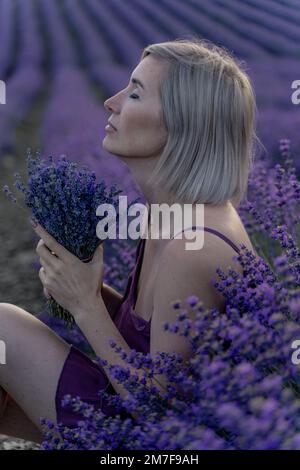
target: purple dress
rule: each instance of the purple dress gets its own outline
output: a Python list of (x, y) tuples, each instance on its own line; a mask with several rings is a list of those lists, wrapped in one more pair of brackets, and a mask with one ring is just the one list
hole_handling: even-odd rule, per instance
[[(70, 405), (63, 407), (60, 405), (64, 395), (69, 394), (73, 396), (78, 396), (85, 402), (94, 405), (95, 409), (101, 409), (105, 415), (112, 416), (118, 414), (125, 418), (130, 416), (123, 408), (117, 409), (109, 405), (105, 399), (99, 395), (99, 391), (105, 391), (111, 394), (116, 394), (102, 367), (73, 345), (71, 345), (69, 353), (66, 359), (59, 379), (55, 398), (57, 418), (57, 422), (70, 427), (76, 427), (78, 421), (85, 419), (82, 415), (74, 411)], [(147, 321), (133, 312), (136, 302), (138, 281), (142, 264), (145, 244), (145, 239), (140, 239), (137, 249), (135, 266), (130, 273), (122, 302), (118, 310), (115, 314), (113, 320), (118, 329), (131, 349), (145, 353), (150, 353), (150, 339), (151, 319)], [(226, 242), (239, 254), (239, 248), (224, 235), (217, 231), (208, 227), (204, 227), (205, 230), (215, 234), (221, 238)], [(192, 228), (198, 228), (203, 229), (203, 227), (197, 227), (193, 226)]]

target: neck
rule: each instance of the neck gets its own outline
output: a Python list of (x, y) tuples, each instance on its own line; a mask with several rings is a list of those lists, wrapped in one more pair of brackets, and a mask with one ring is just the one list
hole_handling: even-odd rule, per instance
[[(147, 206), (149, 218), (148, 223), (148, 229), (150, 222), (151, 205), (155, 204), (159, 205), (163, 204), (167, 204), (170, 206), (173, 204), (179, 204), (183, 210), (184, 203), (176, 201), (176, 196), (168, 192), (163, 188), (151, 185), (151, 187), (147, 182), (157, 162), (158, 155), (146, 158), (132, 157), (128, 158), (123, 156), (122, 158), (129, 168), (136, 183), (145, 198)], [(204, 217), (209, 222), (210, 218), (214, 218), (223, 217), (226, 212), (232, 210), (233, 207), (230, 199), (224, 203), (215, 205), (206, 203), (204, 205)], [(192, 211), (194, 214), (197, 210), (197, 206), (201, 203), (192, 203)]]

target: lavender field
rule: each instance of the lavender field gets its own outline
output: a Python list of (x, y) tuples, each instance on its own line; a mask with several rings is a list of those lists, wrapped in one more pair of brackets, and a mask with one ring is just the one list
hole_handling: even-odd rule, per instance
[(129, 2), (118, 0), (64, 0), (60, 1), (38, 0), (2, 0), (0, 18), (1, 51), (0, 60), (0, 77), (7, 85), (7, 104), (1, 107), (0, 134), (1, 158), (16, 151), (16, 132), (20, 126), (26, 126), (33, 108), (39, 103), (40, 115), (36, 124), (29, 123), (30, 134), (36, 138), (36, 145), (46, 154), (52, 153), (56, 154), (65, 153), (75, 159), (88, 162), (107, 177), (121, 180), (127, 190), (131, 189), (130, 177), (117, 161), (107, 154), (101, 147), (107, 115), (103, 107), (104, 100), (125, 86), (132, 69), (138, 62), (141, 51), (148, 43), (192, 35), (203, 37), (225, 47), (246, 63), (248, 73), (253, 80), (258, 106), (258, 134), (272, 159), (278, 156), (278, 139), (290, 138), (293, 152), (300, 151), (298, 107), (291, 102), (292, 82), (298, 78), (300, 53), (300, 6), (297, 2), (284, 5), (273, 0), (253, 1), (222, 0), (208, 1), (189, 0), (183, 3), (176, 0), (133, 0)]
[[(253, 82), (257, 103), (257, 134), (263, 146), (262, 160), (258, 162), (249, 184), (251, 203), (240, 207), (240, 214), (259, 254), (279, 275), (283, 288), (292, 290), (293, 294), (289, 300), (283, 300), (271, 275), (265, 267), (259, 266), (259, 271), (265, 274), (263, 281), (272, 283), (272, 293), (267, 288), (261, 296), (266, 295), (262, 316), (272, 316), (272, 324), (279, 323), (292, 304), (294, 334), (299, 326), (299, 249), (275, 227), (285, 226), (298, 243), (300, 238), (299, 221), (300, 129), (300, 106), (292, 102), (292, 83), (300, 78), (300, 1), (271, 0), (150, 0), (0, 0), (0, 78), (6, 85), (6, 104), (0, 104), (0, 183), (12, 185), (15, 171), (26, 175), (26, 152), (28, 148), (56, 157), (64, 153), (70, 160), (85, 164), (109, 184), (116, 183), (132, 201), (141, 195), (126, 165), (103, 149), (101, 143), (105, 136), (105, 126), (110, 115), (104, 107), (104, 101), (127, 85), (131, 72), (138, 62), (143, 48), (152, 43), (195, 36), (207, 39), (226, 48), (246, 65), (246, 70)], [(36, 240), (27, 218), (29, 214), (12, 205), (1, 191), (0, 196), (0, 301), (12, 303), (24, 308), (40, 318), (71, 343), (92, 354), (83, 337), (77, 329), (67, 333), (59, 321), (47, 318), (41, 284), (37, 274)], [(300, 405), (286, 393), (287, 404), (284, 409), (284, 395), (276, 381), (273, 396), (271, 380), (263, 386), (271, 396), (264, 415), (262, 403), (257, 404), (256, 421), (250, 419), (251, 411), (232, 406), (218, 410), (218, 418), (236, 434), (243, 434), (236, 422), (242, 419), (252, 431), (239, 440), (236, 448), (300, 448)], [(126, 263), (113, 255), (108, 247), (106, 281), (124, 291), (135, 253), (126, 247)], [(227, 445), (206, 419), (201, 424), (201, 432), (191, 440), (197, 448), (235, 448), (232, 441)], [(248, 388), (245, 393), (247, 399), (260, 376), (251, 370), (247, 379), (239, 369)], [(250, 304), (253, 312), (261, 300), (256, 303), (240, 299), (240, 309), (247, 313)], [(275, 164), (284, 165), (289, 156), (293, 156), (294, 171), (289, 165), (283, 172)], [(286, 357), (289, 353), (285, 344), (279, 343), (275, 363), (281, 353)], [(296, 371), (291, 367), (284, 377), (288, 380), (293, 377), (299, 386)], [(159, 433), (158, 427), (147, 443), (151, 449)], [(207, 368), (206, 372), (212, 392), (212, 371)], [(284, 271), (284, 261), (291, 263), (293, 269)], [(176, 446), (172, 439), (166, 441), (171, 448), (186, 448)], [(252, 326), (253, 344), (260, 348)], [(287, 139), (290, 143), (287, 150), (281, 139)], [(238, 402), (242, 403), (242, 392), (238, 391)], [(257, 394), (265, 396), (262, 385)], [(258, 330), (263, 335), (264, 322)], [(231, 332), (238, 327), (230, 324)], [(224, 419), (227, 411), (231, 419)], [(274, 338), (267, 337), (269, 345)], [(293, 409), (299, 418), (293, 418)], [(120, 270), (122, 279), (116, 273)]]

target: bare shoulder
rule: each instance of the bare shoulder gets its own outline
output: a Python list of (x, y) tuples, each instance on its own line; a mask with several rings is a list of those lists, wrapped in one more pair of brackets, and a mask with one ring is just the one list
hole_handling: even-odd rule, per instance
[[(175, 239), (167, 243), (161, 255), (160, 259), (158, 272), (172, 272), (176, 271), (183, 274), (187, 271), (193, 274), (202, 274), (211, 270), (214, 270), (219, 266), (224, 269), (230, 266), (235, 269), (241, 271), (240, 264), (233, 258), (238, 254), (230, 245), (218, 236), (210, 232), (197, 232), (202, 235), (202, 243), (200, 239), (192, 240), (185, 236), (181, 239)], [(192, 231), (186, 230), (186, 234)]]
[[(187, 229), (181, 238), (174, 239), (167, 242), (160, 255), (157, 267), (153, 291), (153, 307), (151, 329), (151, 341), (150, 350), (152, 355), (157, 351), (176, 352), (181, 353), (186, 358), (190, 356), (189, 346), (186, 340), (178, 335), (163, 331), (163, 322), (173, 323), (176, 319), (178, 310), (174, 309), (172, 304), (177, 300), (184, 302), (187, 297), (194, 295), (202, 301), (205, 309), (217, 308), (221, 313), (225, 310), (226, 302), (225, 298), (214, 286), (213, 280), (220, 280), (217, 271), (219, 267), (226, 273), (230, 267), (242, 275), (242, 265), (234, 258), (238, 255), (231, 245), (215, 234), (207, 231), (200, 231), (203, 235), (203, 246), (199, 249), (186, 249), (186, 245), (193, 241), (187, 237), (188, 231)], [(243, 243), (248, 249), (252, 249), (250, 240), (239, 219), (227, 217), (222, 226), (216, 219), (211, 218), (207, 226), (216, 229), (238, 246)], [(194, 313), (190, 310), (191, 320)]]
[[(185, 250), (185, 242), (190, 241), (185, 238), (175, 239), (168, 242), (162, 252), (160, 258), (154, 285), (150, 351), (153, 355), (156, 351), (177, 352), (187, 358), (190, 354), (186, 339), (163, 330), (163, 323), (168, 321), (171, 325), (176, 319), (178, 310), (173, 309), (173, 302), (178, 301), (183, 302), (191, 295), (196, 295), (203, 304), (205, 309), (215, 308), (223, 312), (225, 305), (225, 299), (213, 284), (212, 279), (218, 280), (217, 267), (224, 268), (225, 261), (220, 259), (218, 252), (221, 239), (218, 243), (210, 237), (200, 250)], [(190, 317), (193, 321), (193, 312), (190, 310)], [(229, 253), (234, 256), (233, 250)], [(230, 261), (229, 255), (226, 261)]]

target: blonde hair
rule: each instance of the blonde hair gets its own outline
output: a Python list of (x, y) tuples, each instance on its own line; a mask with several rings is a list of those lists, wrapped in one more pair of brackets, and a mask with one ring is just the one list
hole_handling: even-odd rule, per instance
[(159, 59), (166, 61), (169, 65), (167, 73), (160, 82), (160, 95), (162, 106), (161, 118), (168, 132), (168, 139), (158, 162), (148, 180), (148, 184), (162, 185), (175, 195), (174, 201), (185, 203), (196, 203), (219, 204), (231, 200), (236, 207), (246, 194), (249, 174), (254, 162), (254, 140), (259, 141), (255, 132), (255, 123), (256, 101), (250, 79), (242, 67), (243, 62), (238, 62), (223, 48), (199, 38), (180, 39), (148, 45), (143, 51), (140, 60), (150, 54)]

